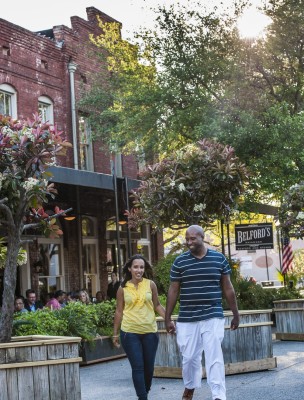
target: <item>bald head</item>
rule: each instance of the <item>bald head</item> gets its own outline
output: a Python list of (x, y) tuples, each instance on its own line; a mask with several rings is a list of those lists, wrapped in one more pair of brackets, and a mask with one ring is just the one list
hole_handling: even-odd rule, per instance
[(198, 234), (204, 238), (204, 232), (203, 228), (198, 225), (192, 225), (187, 229), (186, 234), (189, 233), (190, 235), (192, 234), (196, 235)]
[(191, 225), (186, 231), (185, 240), (186, 238), (186, 244), (192, 254), (199, 257), (203, 257), (206, 253), (206, 249), (204, 245), (204, 232), (203, 228), (197, 225)]

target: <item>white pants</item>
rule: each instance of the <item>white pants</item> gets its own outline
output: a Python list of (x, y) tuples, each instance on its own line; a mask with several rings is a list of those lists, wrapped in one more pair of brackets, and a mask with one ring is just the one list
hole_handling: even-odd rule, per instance
[(204, 351), (207, 382), (211, 390), (213, 399), (217, 399), (226, 400), (225, 373), (223, 354), (221, 345), (224, 335), (224, 318), (214, 318), (202, 321), (187, 323), (181, 323), (177, 322), (176, 326), (177, 338), (177, 343), (182, 355), (182, 371), (184, 386), (189, 389), (197, 388), (201, 387), (202, 373), (202, 352)]

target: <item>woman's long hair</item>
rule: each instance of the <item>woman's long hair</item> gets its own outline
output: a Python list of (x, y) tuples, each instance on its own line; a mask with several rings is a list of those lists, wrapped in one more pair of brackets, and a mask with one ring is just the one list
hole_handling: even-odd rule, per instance
[(138, 259), (143, 260), (145, 265), (144, 264), (145, 270), (143, 276), (145, 278), (153, 280), (153, 270), (151, 265), (143, 256), (139, 254), (135, 254), (130, 258), (128, 260), (125, 264), (123, 268), (123, 280), (121, 284), (122, 287), (126, 287), (125, 286), (127, 282), (128, 281), (132, 279), (131, 271), (130, 273), (129, 269), (132, 265), (133, 261)]
[[(80, 290), (78, 294), (78, 297), (79, 301), (84, 303), (85, 304), (90, 304), (90, 297), (86, 290)], [(85, 301), (81, 300), (80, 296), (82, 295), (80, 294), (85, 294)]]

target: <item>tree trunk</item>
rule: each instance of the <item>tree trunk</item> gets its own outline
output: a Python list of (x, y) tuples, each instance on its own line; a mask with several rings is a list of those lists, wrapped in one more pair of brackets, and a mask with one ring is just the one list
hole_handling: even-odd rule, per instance
[(20, 228), (15, 226), (8, 236), (8, 240), (7, 255), (4, 272), (3, 294), (2, 301), (2, 308), (0, 320), (0, 343), (10, 342), (12, 331), (14, 308), (14, 301), (16, 285), (17, 275), (17, 260), (18, 254), (20, 247)]

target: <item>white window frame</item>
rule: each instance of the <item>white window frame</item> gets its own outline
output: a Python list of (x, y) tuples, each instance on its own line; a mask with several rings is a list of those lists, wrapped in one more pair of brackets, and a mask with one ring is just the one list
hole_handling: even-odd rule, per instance
[(1, 92), (6, 95), (10, 96), (10, 108), (9, 112), (6, 112), (8, 110), (4, 110), (5, 112), (5, 115), (8, 115), (15, 119), (17, 119), (17, 94), (16, 90), (10, 85), (8, 84), (0, 84), (0, 92)]
[(95, 296), (97, 291), (100, 290), (100, 285), (99, 262), (99, 254), (98, 250), (99, 246), (99, 242), (97, 232), (98, 228), (97, 223), (97, 219), (95, 218), (83, 215), (81, 218), (87, 219), (91, 221), (93, 225), (93, 235), (87, 236), (82, 235), (82, 246), (89, 245), (93, 245), (95, 248), (95, 261), (96, 269), (95, 273), (88, 271), (84, 270), (83, 272), (84, 284), (86, 289), (88, 289), (88, 285), (89, 279), (91, 282), (92, 296)]
[(59, 259), (61, 270), (59, 274), (60, 275), (55, 275), (49, 276), (45, 275), (41, 275), (41, 278), (45, 278), (56, 277), (56, 279), (58, 279), (60, 283), (59, 284), (61, 290), (65, 290), (65, 280), (64, 263), (63, 244), (63, 240), (61, 239), (38, 238), (38, 247), (40, 243), (41, 244), (55, 244), (59, 245), (60, 252), (59, 253)]
[(40, 106), (42, 107), (44, 111), (41, 115), (42, 119), (43, 122), (47, 122), (51, 124), (54, 124), (54, 110), (53, 103), (50, 98), (49, 98), (46, 96), (40, 96), (38, 99), (38, 111), (40, 111)]
[(142, 237), (140, 238), (142, 239), (138, 240), (137, 245), (139, 248), (142, 246), (146, 247), (147, 249), (148, 256), (147, 257), (150, 263), (152, 259), (151, 242), (150, 224), (146, 224), (142, 226), (146, 233), (146, 238)]
[(91, 128), (87, 118), (81, 114), (79, 117), (79, 135), (80, 157), (80, 169), (83, 170), (94, 172), (93, 148)]

